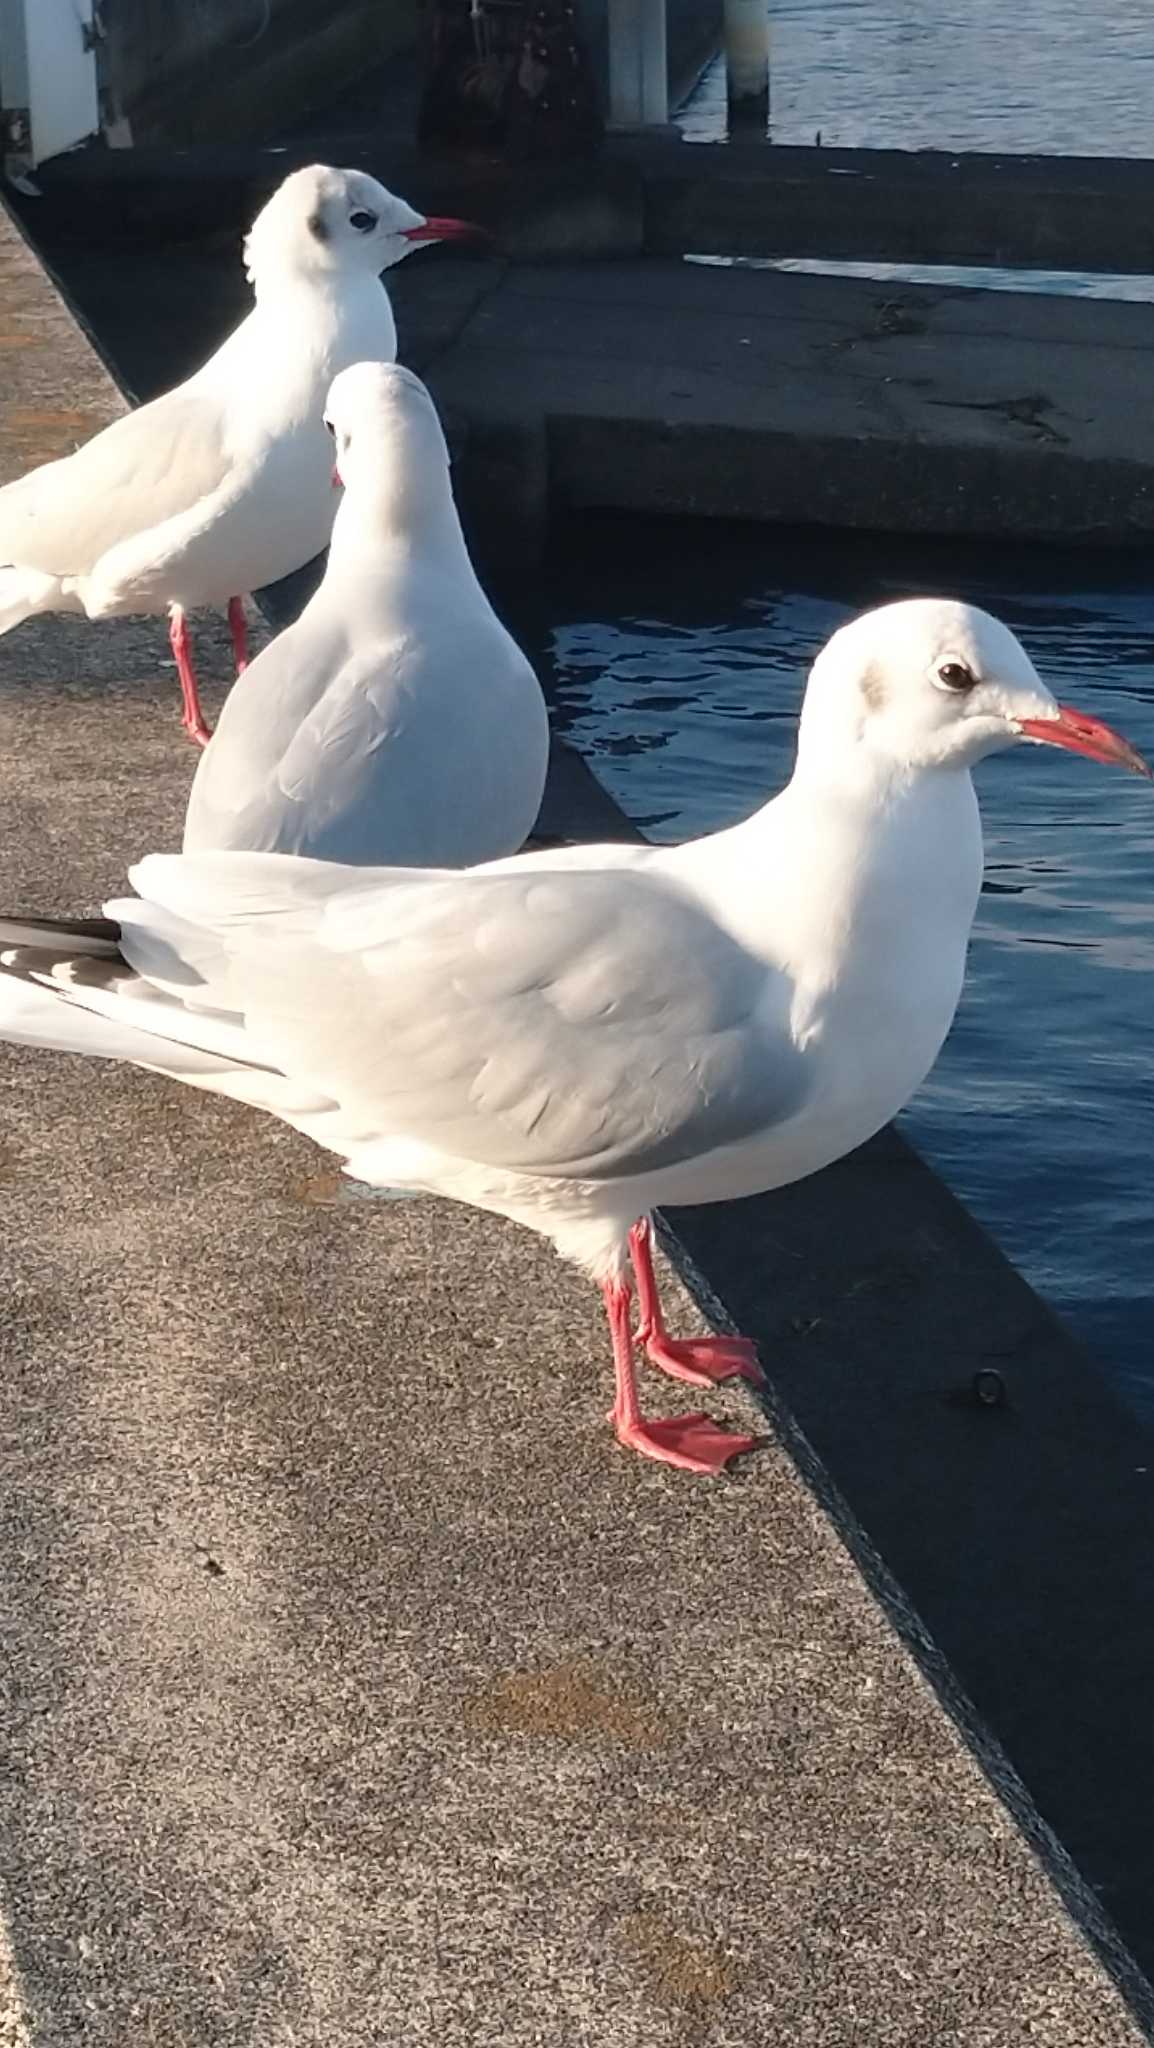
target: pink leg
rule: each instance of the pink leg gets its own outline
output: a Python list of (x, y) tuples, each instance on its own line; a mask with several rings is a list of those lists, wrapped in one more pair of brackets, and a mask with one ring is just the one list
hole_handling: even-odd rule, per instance
[(636, 1385), (630, 1312), (631, 1291), (628, 1282), (608, 1280), (602, 1286), (612, 1336), (616, 1379), (616, 1400), (609, 1418), (620, 1443), (653, 1460), (698, 1473), (721, 1472), (730, 1458), (756, 1447), (756, 1439), (723, 1430), (702, 1413), (667, 1419), (644, 1420), (640, 1414)]
[(180, 606), (174, 605), (170, 609), (170, 642), (176, 661), (181, 686), (183, 710), (182, 725), (189, 736), (202, 746), (206, 746), (212, 734), (204, 719), (200, 705), (196, 678), (192, 661), (190, 637), (184, 612)]
[(738, 1375), (758, 1386), (765, 1384), (753, 1341), (742, 1337), (712, 1336), (686, 1340), (671, 1339), (666, 1330), (651, 1255), (651, 1229), (647, 1219), (642, 1219), (630, 1233), (630, 1248), (637, 1280), (640, 1317), (637, 1339), (645, 1348), (650, 1361), (671, 1376), (697, 1386), (707, 1386)]
[(242, 675), (248, 665), (247, 642), (247, 628), (243, 600), (239, 595), (228, 600), (228, 619), (234, 655), (237, 676)]

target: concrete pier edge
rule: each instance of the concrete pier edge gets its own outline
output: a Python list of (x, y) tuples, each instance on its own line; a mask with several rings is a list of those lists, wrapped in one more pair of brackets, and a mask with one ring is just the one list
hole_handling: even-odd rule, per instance
[(360, 165), (402, 191), (425, 194), (429, 210), (463, 212), (491, 229), (514, 258), (711, 254), (1148, 273), (1154, 266), (1148, 221), (1154, 196), (1154, 166), (1147, 160), (949, 152), (691, 144), (670, 133), (611, 135), (597, 151), (566, 161), (509, 162), (480, 150), (460, 154), (419, 148), (411, 141), (412, 109), (408, 92), (370, 129), (315, 129), (273, 145), (79, 150), (40, 167), (36, 181), (49, 204), (99, 192), (116, 211), (106, 226), (115, 235), (182, 231), (247, 215), (290, 169), (317, 160)]
[[(1145, 1449), (1140, 1435), (1087, 1359), (920, 1161), (891, 1133), (820, 1180), (762, 1202), (678, 1214), (668, 1221), (694, 1290), (723, 1320), (738, 1321), (760, 1339), (775, 1391), (770, 1408), (779, 1435), (909, 1649), (1133, 2012), (1145, 2027), (1151, 2024), (1150, 1990), (1114, 1929), (1121, 1923), (1134, 1948), (1150, 1893), (1148, 1871), (1126, 1877), (1149, 1806), (1141, 1767), (1141, 1701), (1154, 1698), (1151, 1625), (1131, 1600), (1154, 1558), (1149, 1489), (1126, 1493), (1121, 1474)], [(1094, 1585), (1100, 1610), (1070, 1612), (1068, 1633), (1052, 1649), (1082, 1681), (1059, 1698), (1049, 1670), (1029, 1698), (1030, 1716), (1121, 1706), (1135, 1727), (1130, 1749), (1081, 1722), (1076, 1732), (1088, 1753), (1084, 1804), (1104, 1814), (1110, 1911), (1097, 1896), (1104, 1842), (1082, 1843), (1078, 1870), (1052, 1830), (1069, 1842), (1048, 1783), (1040, 1818), (1029, 1727), (999, 1721), (982, 1658), (989, 1638), (1001, 1654), (1033, 1590), (1005, 1584), (1005, 1545), (1013, 1537), (1016, 1561), (1041, 1567), (1059, 1591), (1069, 1564), (1080, 1587)], [(996, 1527), (997, 1541), (980, 1565), (980, 1595), (959, 1618), (942, 1558), (956, 1501), (939, 1493), (942, 1474), (958, 1464), (965, 1488), (979, 1472), (982, 1515)], [(873, 1455), (861, 1424), (870, 1391), (892, 1425), (897, 1393), (911, 1396), (908, 1422), (898, 1434), (912, 1461), (929, 1455), (917, 1489), (910, 1545), (933, 1551), (937, 1570), (910, 1596), (911, 1576), (895, 1565), (894, 1525), (907, 1521), (901, 1459)], [(1008, 1464), (957, 1396), (991, 1356), (1001, 1360), (1009, 1383), (1015, 1456)], [(568, 767), (552, 827), (579, 836), (604, 828), (606, 800)], [(79, 415), (43, 407), (33, 378), (24, 429), (47, 453), (82, 432)], [(1086, 1664), (1086, 1627), (1109, 1622), (1122, 1668)], [(1106, 1799), (1092, 1773), (1104, 1746), (1117, 1777)], [(1075, 1409), (1079, 1428), (1045, 1427), (1046, 1405), (1056, 1397), (1059, 1425)], [(831, 1330), (812, 1343), (815, 1288)], [(910, 1215), (930, 1221), (928, 1238), (911, 1248)], [(1023, 1698), (1024, 1669), (1003, 1672), (1005, 1690)], [(853, 1379), (841, 1404), (828, 1396), (839, 1375)], [(108, 392), (86, 393), (95, 424)], [(819, 1252), (822, 1241), (833, 1249), (837, 1286)], [(873, 1512), (888, 1488), (880, 1542)], [(887, 1455), (897, 1442), (892, 1426), (882, 1432)], [(31, 350), (16, 369), (38, 368)]]

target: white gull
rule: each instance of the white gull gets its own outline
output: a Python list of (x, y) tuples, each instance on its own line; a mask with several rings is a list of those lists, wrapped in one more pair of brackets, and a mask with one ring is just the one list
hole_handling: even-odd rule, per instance
[(359, 360), (395, 358), (397, 331), (380, 275), (420, 242), (473, 234), (462, 222), (426, 218), (363, 172), (314, 165), (288, 176), (252, 224), (243, 253), (256, 298), (253, 309), (198, 371), (178, 387), (116, 421), (71, 455), (42, 466), (0, 490), (0, 634), (41, 612), (82, 612), (93, 618), (168, 611), (183, 700), (185, 729), (202, 744), (209, 738), (199, 704), (185, 612), (198, 605), (227, 604), (239, 670), (245, 662), (243, 595), (302, 567), (327, 544), (336, 507), (330, 451), (321, 418), (325, 396), (336, 373)]
[(193, 781), (184, 834), (185, 853), (225, 849), (290, 853), (352, 864), (463, 867), (518, 850), (532, 830), (544, 791), (549, 724), (534, 670), (491, 608), (471, 566), (453, 499), (447, 447), (432, 400), (417, 376), (396, 364), (363, 363), (341, 372), (331, 388), (325, 413), (343, 489), (322, 584), (301, 616), (260, 654), (231, 691)]
[(956, 602), (917, 599), (877, 609), (838, 631), (817, 660), (806, 688), (795, 771), (786, 789), (741, 825), (675, 849), (608, 845), (537, 853), (457, 874), (362, 870), (268, 854), (150, 856), (132, 872), (139, 897), (109, 904), (109, 925), (0, 920), (0, 1037), (125, 1059), (271, 1111), (339, 1154), (360, 1181), (437, 1191), (541, 1231), (602, 1286), (613, 1339), (616, 1436), (653, 1460), (713, 1472), (752, 1443), (700, 1414), (646, 1420), (637, 1396), (628, 1268), (631, 1255), (642, 1299), (639, 1339), (658, 1368), (696, 1383), (760, 1374), (750, 1345), (725, 1336), (678, 1343), (666, 1333), (651, 1269), (648, 1219), (655, 1206), (741, 1198), (809, 1175), (863, 1142), (901, 1108), (931, 1068), (955, 1015), (982, 874), (982, 834), (970, 769), (984, 756), (1028, 739), (1150, 773), (1132, 747), (1097, 719), (1056, 704), (1013, 634), (986, 613)]

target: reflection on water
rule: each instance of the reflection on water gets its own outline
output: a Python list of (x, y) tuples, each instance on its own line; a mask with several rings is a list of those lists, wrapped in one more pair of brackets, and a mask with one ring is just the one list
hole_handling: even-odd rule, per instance
[[(992, 760), (978, 770), (989, 865), (962, 1010), (938, 1069), (904, 1119), (910, 1134), (1038, 1287), (1063, 1312), (1132, 1395), (1154, 1414), (1154, 1263), (1150, 1255), (1154, 1133), (1154, 791), (1136, 778), (1034, 747)], [(1135, 561), (971, 554), (825, 536), (813, 540), (627, 527), (619, 540), (569, 563), (549, 595), (559, 722), (628, 813), (653, 836), (666, 839), (714, 828), (747, 813), (789, 774), (801, 684), (811, 655), (839, 622), (865, 604), (922, 592), (957, 594), (989, 606), (1017, 630), (1058, 696), (1086, 706), (1154, 754), (1154, 600)]]
[[(1083, 0), (1033, 0), (1012, 9), (999, 0), (818, 0), (770, 0), (771, 36), (770, 134), (779, 143), (809, 145), (819, 136), (824, 146), (1148, 157), (1154, 150), (1154, 12), (1146, 0), (1112, 0), (1108, 8), (1086, 6)], [(677, 119), (687, 140), (713, 142), (725, 136), (725, 74), (719, 62), (711, 67)]]

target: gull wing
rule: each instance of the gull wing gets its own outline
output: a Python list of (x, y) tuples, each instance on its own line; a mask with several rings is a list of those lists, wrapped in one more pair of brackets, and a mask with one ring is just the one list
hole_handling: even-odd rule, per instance
[(224, 412), (210, 395), (176, 389), (114, 422), (73, 454), (40, 467), (0, 491), (0, 561), (61, 577), (86, 577), (113, 548), (160, 527), (216, 495), (226, 483), (232, 466), (226, 449)]
[(415, 875), (405, 870), (360, 871), (278, 856), (151, 857), (132, 876), (142, 895), (179, 917), (213, 932), (228, 957), (230, 1000), (243, 1010), (247, 1030), (276, 1066), (335, 1098), (360, 1128), (406, 1137), (460, 1159), (538, 1176), (600, 1180), (646, 1172), (744, 1140), (794, 1115), (809, 1090), (808, 1069), (789, 1032), (789, 981), (746, 952), (699, 904), (655, 870), (547, 870), (535, 859), (523, 871)]

